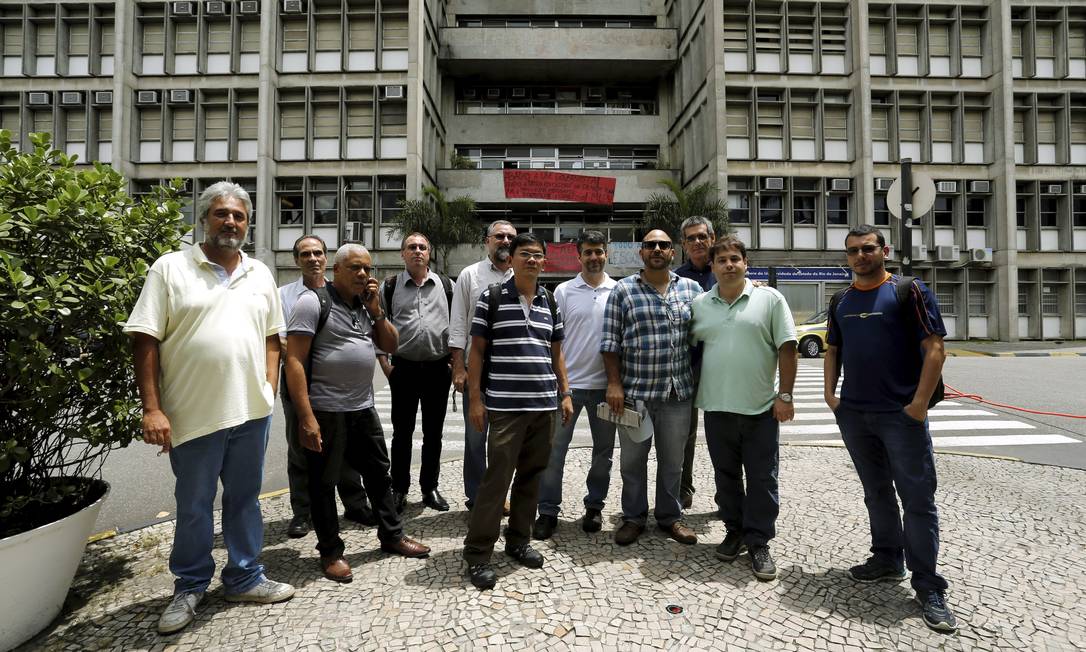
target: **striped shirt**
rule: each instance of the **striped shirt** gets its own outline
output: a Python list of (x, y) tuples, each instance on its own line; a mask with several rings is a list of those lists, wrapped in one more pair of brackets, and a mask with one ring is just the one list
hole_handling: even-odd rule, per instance
[(692, 398), (693, 388), (689, 349), (687, 343), (692, 301), (703, 292), (698, 283), (670, 272), (670, 281), (664, 296), (642, 279), (639, 272), (619, 281), (611, 293), (605, 311), (600, 352), (620, 354), (623, 390), (628, 398), (638, 400), (686, 400)]
[(556, 410), (558, 387), (552, 359), (551, 343), (561, 341), (564, 335), (561, 314), (557, 312), (557, 324), (551, 324), (551, 312), (544, 290), (538, 287), (527, 316), (512, 278), (502, 284), (501, 297), (494, 325), (488, 324), (489, 287), (483, 291), (477, 301), (470, 334), (487, 339), (490, 364), (486, 385), (484, 404), (489, 411), (541, 411)]

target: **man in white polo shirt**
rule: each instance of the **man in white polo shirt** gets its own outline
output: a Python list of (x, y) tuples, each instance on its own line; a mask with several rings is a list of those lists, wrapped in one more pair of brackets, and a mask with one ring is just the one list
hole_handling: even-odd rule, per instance
[(577, 241), (578, 257), (582, 270), (575, 278), (557, 286), (554, 296), (563, 317), (565, 332), (565, 358), (569, 385), (572, 392), (573, 417), (566, 423), (557, 428), (548, 465), (540, 484), (538, 509), (539, 515), (533, 527), (533, 537), (542, 540), (550, 538), (557, 526), (562, 496), (564, 464), (578, 416), (583, 408), (587, 411), (593, 444), (592, 460), (586, 480), (587, 494), (584, 499), (585, 512), (581, 528), (588, 533), (598, 532), (602, 526), (602, 511), (609, 487), (616, 433), (616, 423), (597, 417), (597, 404), (605, 402), (607, 378), (599, 348), (601, 339), (604, 310), (610, 293), (616, 282), (604, 270), (607, 260), (607, 238), (602, 232), (590, 230), (581, 233)]
[(263, 522), (258, 499), (279, 363), (279, 334), (284, 328), (280, 297), (268, 267), (242, 253), (252, 207), (248, 194), (240, 185), (223, 181), (206, 188), (197, 202), (197, 213), (206, 233), (205, 242), (160, 257), (152, 266), (140, 296), (123, 330), (134, 337), (135, 374), (143, 406), (142, 427), (145, 441), (168, 452), (176, 483), (177, 518), (169, 566), (175, 577), (174, 596), (159, 620), (158, 631), (166, 635), (190, 624), (213, 576), (213, 508), (219, 480), (223, 486), (223, 536), (229, 559), (221, 574), (226, 601), (270, 603), (290, 599), (295, 588), (266, 578), (257, 560), (263, 544)]

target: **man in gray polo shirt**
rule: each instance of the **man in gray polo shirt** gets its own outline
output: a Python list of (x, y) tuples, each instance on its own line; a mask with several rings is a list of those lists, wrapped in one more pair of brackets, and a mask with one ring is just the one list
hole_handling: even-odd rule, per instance
[(388, 380), (392, 399), (391, 416), (393, 427), (391, 453), (393, 497), (397, 511), (402, 513), (410, 485), (410, 470), (412, 455), (412, 439), (416, 423), (416, 415), (421, 402), (423, 435), (421, 468), (419, 479), (424, 504), (438, 511), (449, 511), (449, 505), (438, 489), (442, 434), (451, 380), (448, 346), (450, 300), (444, 289), (451, 286), (447, 278), (430, 270), (431, 243), (422, 233), (411, 233), (402, 240), (401, 253), (406, 268), (404, 272), (385, 280), (381, 292), (382, 306), (399, 335), (399, 347), (394, 356), (378, 351), (378, 359)]
[[(410, 557), (425, 557), (430, 548), (404, 536), (390, 489), (389, 465), (380, 419), (374, 406), (372, 380), (375, 365), (374, 344), (386, 351), (396, 352), (398, 335), (380, 308), (377, 280), (369, 277), (373, 262), (368, 250), (356, 244), (345, 245), (336, 252), (333, 284), (299, 297), (288, 326), (287, 375), (291, 397), (298, 415), (302, 444), (306, 449), (311, 507), (321, 566), (326, 578), (347, 583), (354, 577), (344, 555), (344, 544), (340, 536), (333, 489), (344, 461), (359, 471), (378, 517), (378, 536), (383, 551)], [(326, 292), (331, 306), (325, 322), (321, 323), (320, 291)]]

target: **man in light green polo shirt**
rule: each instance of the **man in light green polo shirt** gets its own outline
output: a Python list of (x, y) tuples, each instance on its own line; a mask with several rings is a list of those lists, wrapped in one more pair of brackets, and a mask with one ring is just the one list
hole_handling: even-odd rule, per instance
[[(748, 262), (745, 243), (730, 235), (714, 243), (709, 253), (716, 286), (698, 297), (692, 304), (691, 343), (705, 343), (696, 406), (705, 412), (706, 440), (714, 467), (718, 510), (728, 532), (716, 551), (717, 558), (732, 562), (745, 548), (749, 550), (753, 573), (761, 581), (776, 579), (776, 569), (767, 544), (774, 536), (778, 513), (779, 423), (793, 419), (792, 391), (797, 373), (797, 342), (795, 326), (787, 302), (777, 290), (766, 286), (755, 287), (746, 277)], [(778, 370), (780, 375), (779, 392), (775, 381)]]

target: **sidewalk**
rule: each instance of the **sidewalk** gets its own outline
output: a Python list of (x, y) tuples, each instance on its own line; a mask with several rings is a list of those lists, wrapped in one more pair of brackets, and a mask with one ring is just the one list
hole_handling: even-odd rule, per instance
[(961, 356), (1021, 357), (1063, 357), (1086, 356), (1086, 340), (1057, 340), (1008, 342), (967, 340), (969, 341), (946, 341), (945, 345), (948, 355)]
[[(938, 503), (943, 524), (941, 570), (952, 586), (947, 596), (961, 623), (958, 635), (940, 635), (925, 628), (908, 584), (857, 585), (843, 570), (867, 557), (868, 524), (859, 484), (844, 449), (784, 446), (781, 453), (781, 514), (772, 548), (780, 573), (777, 582), (761, 583), (752, 576), (746, 554), (728, 565), (712, 554), (725, 532), (713, 512), (710, 463), (704, 447), (698, 449), (695, 506), (686, 520), (701, 537), (697, 546), (683, 546), (650, 529), (629, 548), (614, 545), (619, 487), (617, 458), (602, 532), (588, 536), (580, 530), (581, 498), (590, 450), (571, 449), (566, 474), (566, 510), (555, 538), (537, 545), (548, 559), (542, 571), (517, 567), (499, 551), (495, 556), (500, 579), (495, 591), (479, 592), (467, 582), (460, 554), (467, 511), (421, 511), (417, 491), (410, 497), (405, 531), (434, 547), (429, 560), (408, 560), (381, 554), (372, 528), (347, 529), (345, 538), (356, 581), (342, 586), (322, 578), (312, 537), (287, 540), (288, 496), (265, 499), (266, 545), (262, 558), (270, 577), (298, 586), (294, 600), (271, 606), (225, 604), (217, 578), (191, 626), (179, 634), (160, 638), (154, 628), (173, 587), (167, 564), (174, 523), (167, 522), (89, 545), (64, 611), (55, 626), (22, 649), (211, 650), (614, 650), (661, 649), (774, 650), (1070, 650), (1086, 648), (1086, 503), (1086, 472), (993, 459), (940, 454)], [(461, 496), (459, 461), (444, 465), (441, 489), (450, 499)], [(225, 563), (220, 538), (215, 562)], [(669, 614), (668, 605), (679, 605), (683, 613)]]

